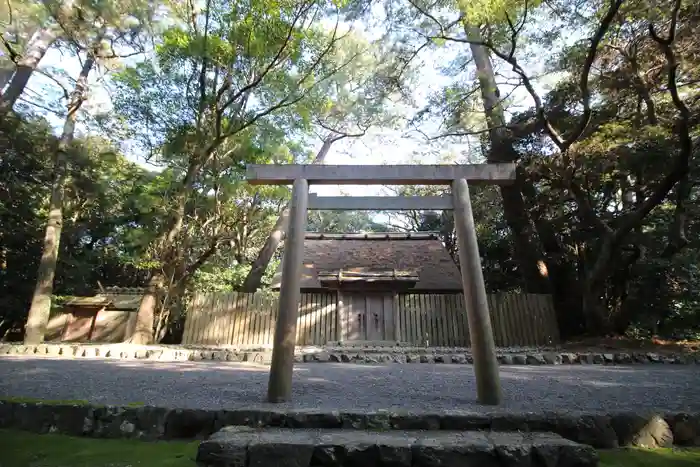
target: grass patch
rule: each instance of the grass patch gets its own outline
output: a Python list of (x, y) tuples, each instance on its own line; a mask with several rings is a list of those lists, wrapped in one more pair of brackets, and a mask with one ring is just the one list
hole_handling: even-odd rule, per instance
[[(143, 441), (84, 438), (53, 434), (40, 435), (21, 431), (0, 429), (0, 467), (194, 467), (197, 448), (199, 441), (173, 441), (147, 442)], [(700, 467), (700, 449), (685, 449), (675, 448), (650, 450), (638, 449), (600, 450), (600, 467)]]
[(41, 435), (13, 430), (0, 430), (0, 467), (194, 467), (197, 448), (199, 441), (174, 441), (148, 442), (132, 440), (122, 440), (82, 438), (51, 434)]
[(599, 467), (696, 467), (700, 466), (700, 449), (695, 448), (691, 449), (675, 448), (669, 449), (651, 449), (629, 449), (607, 450), (600, 451), (600, 460)]

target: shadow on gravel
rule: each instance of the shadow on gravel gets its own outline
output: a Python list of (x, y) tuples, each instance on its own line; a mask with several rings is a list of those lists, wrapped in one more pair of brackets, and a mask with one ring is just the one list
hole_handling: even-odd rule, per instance
[[(700, 388), (697, 369), (684, 366), (656, 365), (625, 367), (605, 366), (503, 366), (500, 371), (505, 400), (502, 406), (495, 408), (476, 405), (476, 386), (472, 365), (418, 364), (357, 364), (311, 363), (296, 365), (294, 370), (293, 403), (276, 407), (330, 408), (338, 410), (361, 409), (391, 409), (432, 410), (455, 409), (481, 411), (584, 411), (653, 409), (675, 411), (700, 411)], [(188, 408), (271, 407), (264, 403), (270, 367), (256, 364), (206, 361), (194, 362), (123, 361), (117, 360), (60, 360), (14, 357), (0, 359), (0, 397), (22, 397), (53, 400), (83, 399), (98, 404), (140, 404)]]
[[(628, 377), (634, 377), (636, 388), (653, 388), (658, 389), (675, 387), (678, 383), (668, 377), (668, 373), (662, 369), (671, 367), (654, 367), (650, 368), (638, 366), (634, 367), (611, 366), (607, 367), (602, 366), (598, 367), (594, 366), (587, 367), (579, 366), (556, 367), (557, 371), (554, 381), (558, 384), (564, 385), (585, 386), (597, 388), (616, 387), (623, 387), (629, 384)], [(529, 381), (540, 379), (545, 380), (552, 377), (551, 367), (544, 367), (510, 366), (501, 368), (502, 380)]]

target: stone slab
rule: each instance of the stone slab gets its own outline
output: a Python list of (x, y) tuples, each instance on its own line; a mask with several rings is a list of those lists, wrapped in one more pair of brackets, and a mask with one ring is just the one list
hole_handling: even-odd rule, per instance
[(102, 406), (87, 404), (72, 404), (0, 401), (0, 428), (12, 428), (41, 433), (53, 432), (81, 436), (147, 439), (204, 439), (229, 425), (246, 426), (252, 429), (275, 428), (322, 430), (344, 429), (343, 434), (353, 430), (370, 433), (375, 438), (397, 432), (421, 430), (433, 433), (471, 431), (536, 433), (551, 432), (565, 439), (599, 448), (614, 448), (622, 446), (666, 447), (671, 445), (700, 446), (700, 413), (622, 413), (600, 414), (578, 413), (478, 413), (456, 410), (429, 412), (418, 412), (405, 410), (340, 412), (309, 409), (200, 410), (196, 409), (174, 409), (148, 406), (134, 407)]
[(452, 466), (509, 467), (596, 467), (598, 460), (595, 448), (567, 440), (553, 433), (539, 433), (452, 431), (410, 431), (398, 430), (381, 432), (360, 430), (324, 429), (319, 430), (278, 428), (257, 429), (238, 426), (230, 426), (224, 428), (199, 445), (196, 464), (201, 467), (245, 466), (258, 467), (334, 467), (357, 466), (424, 467)]

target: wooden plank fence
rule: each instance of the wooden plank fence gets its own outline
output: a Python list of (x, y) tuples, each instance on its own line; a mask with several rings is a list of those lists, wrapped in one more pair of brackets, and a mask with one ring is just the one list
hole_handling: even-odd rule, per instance
[[(220, 345), (248, 347), (271, 347), (278, 308), (278, 293), (219, 293), (196, 294), (188, 310), (182, 343), (192, 345)], [(469, 347), (470, 342), (463, 294), (439, 294), (407, 293), (397, 295), (394, 306), (396, 341), (422, 346), (453, 347)], [(551, 297), (545, 294), (489, 294), (489, 307), (496, 346), (502, 347), (527, 346), (554, 344), (559, 342), (558, 328)], [(322, 345), (330, 341), (340, 341), (336, 292), (321, 293), (302, 293), (297, 328), (297, 345)]]

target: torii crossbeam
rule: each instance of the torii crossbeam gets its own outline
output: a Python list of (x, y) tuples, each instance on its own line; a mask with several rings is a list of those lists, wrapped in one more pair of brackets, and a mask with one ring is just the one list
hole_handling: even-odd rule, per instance
[[(247, 178), (251, 184), (293, 185), (288, 227), (284, 250), (278, 319), (276, 324), (267, 396), (269, 403), (288, 402), (291, 398), (296, 332), (306, 223), (308, 209), (380, 209), (384, 210), (439, 209), (453, 209), (458, 240), (460, 264), (477, 386), (477, 399), (483, 404), (498, 405), (501, 400), (501, 387), (495, 348), (469, 192), (468, 183), (483, 184), (509, 184), (515, 180), (515, 164), (440, 165), (251, 165), (247, 167)], [(391, 197), (382, 208), (376, 208), (378, 202), (375, 197), (312, 197), (310, 206), (309, 184), (354, 185), (451, 185), (453, 197)]]

